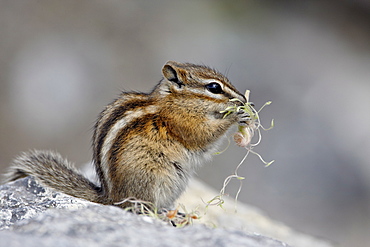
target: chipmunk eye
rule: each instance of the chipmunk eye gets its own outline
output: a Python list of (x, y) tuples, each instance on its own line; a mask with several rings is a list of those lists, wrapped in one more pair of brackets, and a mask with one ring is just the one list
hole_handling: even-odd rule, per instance
[(212, 93), (216, 94), (220, 94), (224, 93), (222, 89), (221, 85), (215, 82), (214, 82), (207, 84), (205, 87)]

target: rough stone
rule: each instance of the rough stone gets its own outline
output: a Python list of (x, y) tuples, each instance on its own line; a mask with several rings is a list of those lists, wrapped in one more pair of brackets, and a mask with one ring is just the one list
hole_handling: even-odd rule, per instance
[(257, 234), (247, 233), (242, 231), (219, 228), (209, 228), (203, 225), (191, 225), (181, 228), (172, 227), (159, 220), (145, 216), (138, 216), (113, 206), (105, 206), (93, 203), (66, 195), (40, 185), (32, 177), (28, 177), (0, 186), (0, 215), (1, 219), (0, 226), (0, 246), (80, 246), (177, 246), (235, 246), (272, 247), (289, 246), (282, 242)]
[(211, 188), (199, 180), (193, 179), (190, 183), (186, 192), (178, 201), (178, 205), (183, 205), (185, 209), (190, 211), (196, 209), (201, 217), (200, 219), (194, 222), (194, 224), (203, 224), (231, 230), (240, 230), (247, 233), (256, 233), (276, 239), (278, 239), (292, 246), (301, 247), (331, 247), (334, 245), (323, 239), (299, 232), (278, 221), (274, 220), (269, 217), (261, 210), (253, 206), (241, 203), (240, 202), (236, 203), (234, 198), (223, 196), (224, 203), (221, 208), (217, 206), (205, 207), (205, 203), (219, 194), (215, 189)]

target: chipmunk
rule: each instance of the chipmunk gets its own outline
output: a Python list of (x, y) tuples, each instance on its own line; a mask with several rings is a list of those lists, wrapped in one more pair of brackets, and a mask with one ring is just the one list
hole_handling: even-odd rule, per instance
[(14, 160), (6, 177), (9, 182), (29, 175), (33, 176), (43, 184), (70, 195), (97, 203), (127, 207), (128, 203), (120, 203), (126, 198), (135, 198), (139, 200), (149, 202), (159, 209), (170, 209), (176, 200), (185, 189), (189, 179), (199, 165), (205, 160), (210, 159), (225, 133), (231, 126), (236, 124), (243, 125), (250, 117), (246, 112), (231, 113), (225, 117), (220, 111), (234, 104), (230, 99), (236, 98), (245, 103), (247, 98), (234, 87), (224, 75), (206, 66), (169, 61), (162, 68), (163, 79), (158, 83), (150, 93), (122, 92), (118, 98), (106, 107), (100, 114), (94, 127), (93, 142), (93, 160), (100, 185), (96, 185), (78, 172), (73, 165), (56, 153), (47, 151), (31, 151), (23, 154)]

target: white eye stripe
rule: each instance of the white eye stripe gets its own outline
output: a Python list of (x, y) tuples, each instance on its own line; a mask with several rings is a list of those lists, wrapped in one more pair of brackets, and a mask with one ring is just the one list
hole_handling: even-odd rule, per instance
[(187, 90), (192, 92), (194, 95), (198, 95), (200, 96), (205, 95), (212, 98), (219, 99), (223, 99), (226, 97), (222, 94), (215, 94), (206, 89), (206, 87), (202, 87), (192, 88), (189, 87)]
[[(238, 92), (237, 92), (228, 85), (223, 82), (216, 79), (202, 79), (200, 81), (203, 86), (195, 87), (188, 87), (187, 89), (195, 94), (202, 95), (206, 94), (209, 98), (210, 97), (217, 99), (224, 99), (226, 93), (230, 99), (235, 98), (236, 98), (242, 101), (245, 101), (244, 97)], [(221, 86), (222, 90), (224, 93), (217, 94), (213, 93), (206, 89), (206, 85), (207, 85), (211, 83), (217, 83)]]
[[(233, 99), (234, 98), (237, 98), (243, 101), (244, 101), (244, 99), (242, 95), (237, 92), (235, 92), (235, 90), (231, 88), (226, 84), (216, 79), (204, 79), (206, 80), (202, 80), (202, 84), (203, 82), (205, 86), (206, 85), (210, 83), (218, 83), (221, 87), (223, 91), (227, 94), (231, 95)], [(219, 96), (221, 95), (214, 95), (215, 98), (223, 98)]]
[(210, 83), (218, 83), (222, 88), (223, 90), (225, 86), (224, 83), (216, 79), (205, 79), (200, 81), (205, 85), (206, 85)]

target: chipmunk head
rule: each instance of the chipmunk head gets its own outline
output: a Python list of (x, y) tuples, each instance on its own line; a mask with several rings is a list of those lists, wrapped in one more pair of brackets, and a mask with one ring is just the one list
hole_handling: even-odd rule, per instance
[(171, 93), (190, 92), (196, 95), (200, 95), (220, 100), (221, 99), (228, 99), (237, 98), (244, 102), (245, 98), (230, 82), (225, 76), (215, 70), (203, 65), (198, 65), (187, 63), (180, 63), (172, 61), (168, 61), (163, 67), (162, 72), (165, 80), (162, 83), (163, 88), (167, 89), (166, 91)]
[(160, 84), (158, 85), (160, 93), (163, 97), (169, 96), (174, 98), (178, 98), (180, 101), (189, 100), (193, 100), (194, 102), (198, 102), (202, 101), (202, 105), (205, 107), (209, 107), (216, 112), (224, 109), (231, 104), (228, 100), (235, 98), (239, 99), (242, 103), (246, 101), (245, 96), (238, 91), (230, 82), (227, 77), (215, 70), (203, 65), (197, 65), (189, 63), (180, 63), (172, 61), (168, 61), (162, 68), (162, 73), (164, 77)]

